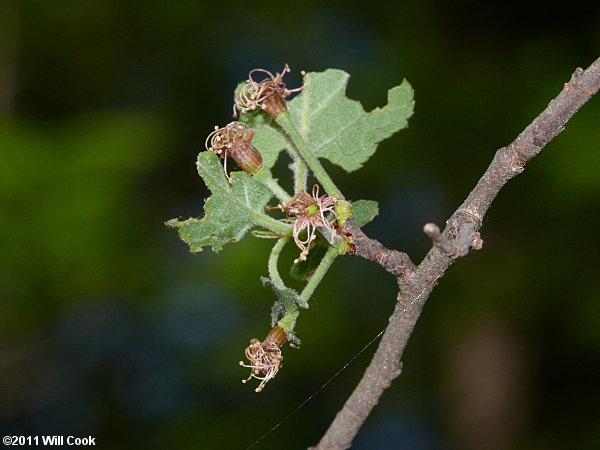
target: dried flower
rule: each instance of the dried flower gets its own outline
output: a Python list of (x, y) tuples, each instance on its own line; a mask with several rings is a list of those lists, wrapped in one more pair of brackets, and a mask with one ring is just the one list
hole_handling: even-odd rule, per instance
[(269, 332), (263, 343), (255, 338), (250, 341), (250, 345), (245, 350), (246, 357), (251, 363), (246, 365), (242, 360), (239, 364), (244, 367), (251, 368), (251, 372), (250, 377), (241, 381), (245, 383), (253, 378), (261, 380), (261, 382), (255, 391), (260, 393), (268, 381), (275, 377), (281, 365), (283, 358), (280, 349), (286, 341), (286, 333), (283, 327), (277, 326)]
[[(269, 115), (274, 118), (282, 112), (287, 111), (283, 98), (288, 96), (292, 93), (301, 91), (304, 86), (294, 89), (288, 89), (282, 80), (284, 75), (291, 70), (286, 63), (283, 73), (274, 75), (269, 71), (262, 69), (254, 69), (250, 71), (248, 79), (237, 96), (234, 98), (233, 117), (236, 118), (238, 110), (245, 113), (258, 107), (262, 108)], [(259, 82), (255, 81), (251, 76), (256, 72), (260, 72), (268, 76)]]
[[(315, 184), (312, 189), (312, 195), (305, 191), (301, 191), (288, 201), (278, 207), (289, 216), (294, 216), (293, 236), (295, 243), (301, 250), (300, 257), (293, 262), (305, 261), (309, 251), (310, 245), (316, 237), (316, 229), (325, 226), (335, 233), (333, 224), (336, 220), (337, 215), (334, 208), (338, 201), (337, 197), (332, 197), (325, 194), (319, 196), (319, 186)], [(335, 217), (330, 221), (324, 215), (331, 211)], [(303, 240), (299, 237), (300, 233), (306, 229), (307, 237)]]
[(250, 129), (247, 124), (240, 122), (232, 122), (222, 128), (215, 126), (215, 130), (208, 136), (205, 142), (205, 148), (210, 151), (224, 158), (224, 168), (227, 179), (231, 181), (226, 168), (228, 155), (232, 157), (244, 171), (253, 175), (262, 168), (262, 157), (258, 151), (251, 143), (254, 134), (254, 130)]

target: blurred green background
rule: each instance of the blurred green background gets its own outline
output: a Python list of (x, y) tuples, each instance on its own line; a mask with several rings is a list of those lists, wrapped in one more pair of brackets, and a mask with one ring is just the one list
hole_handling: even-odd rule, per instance
[[(249, 340), (267, 334), (273, 294), (258, 281), (265, 274), (270, 242), (249, 236), (216, 255), (210, 251), (194, 256), (163, 222), (174, 217), (200, 216), (207, 192), (193, 164), (212, 126), (229, 122), (233, 88), (256, 66), (279, 72), (286, 61), (293, 70), (287, 85), (298, 86), (300, 70), (344, 69), (352, 75), (348, 96), (362, 101), (369, 110), (385, 102), (386, 91), (406, 77), (416, 90), (416, 111), (407, 130), (384, 142), (365, 168), (351, 175), (332, 168), (334, 179), (350, 199), (378, 199), (382, 214), (364, 230), (390, 247), (404, 249), (418, 262), (431, 245), (421, 230), (424, 222), (444, 223), (474, 185), (498, 148), (509, 143), (555, 96), (577, 66), (585, 67), (600, 55), (600, 6), (538, 6), (508, 1), (494, 6), (474, 1), (257, 3), (253, 2), (61, 1), (1, 1), (0, 5), (0, 426), (3, 435), (93, 435), (99, 448), (173, 448), (244, 449), (305, 400), (385, 326), (394, 304), (396, 282), (376, 265), (352, 256), (341, 259), (315, 293), (314, 308), (301, 314), (297, 330), (304, 343), (301, 350), (284, 348), (285, 367), (260, 395), (239, 381), (248, 373), (237, 365)], [(600, 99), (594, 98), (525, 171), (502, 190), (482, 229), (484, 248), (453, 265), (431, 296), (404, 357), (404, 372), (386, 393), (355, 441), (355, 449), (600, 449), (600, 285), (597, 262), (600, 239), (595, 229), (600, 208)], [(263, 449), (301, 449), (316, 443), (361, 376), (373, 352), (372, 346), (307, 404), (254, 448)], [(288, 169), (282, 156), (278, 176)], [(291, 265), (295, 250), (284, 256)]]

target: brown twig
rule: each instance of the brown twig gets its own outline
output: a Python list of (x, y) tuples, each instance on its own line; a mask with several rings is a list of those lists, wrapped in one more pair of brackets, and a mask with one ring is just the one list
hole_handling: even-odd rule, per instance
[(412, 273), (417, 268), (406, 253), (388, 249), (376, 240), (367, 237), (351, 218), (346, 222), (346, 227), (353, 236), (354, 243), (356, 247), (355, 254), (364, 258), (375, 262), (381, 265), (387, 271), (394, 275), (399, 279), (403, 279), (408, 274)]
[(349, 448), (355, 436), (384, 391), (401, 372), (401, 359), (404, 349), (427, 299), (436, 282), (457, 257), (466, 255), (470, 249), (481, 249), (482, 241), (479, 232), (485, 214), (502, 187), (512, 178), (523, 171), (526, 163), (540, 152), (542, 148), (563, 130), (566, 123), (600, 88), (600, 57), (587, 70), (577, 69), (562, 91), (534, 121), (509, 145), (497, 151), (489, 167), (463, 203), (450, 218), (442, 234), (435, 224), (427, 224), (424, 230), (433, 240), (433, 247), (415, 270), (407, 256), (400, 252), (386, 249), (377, 242), (367, 237), (356, 227), (351, 231), (355, 236), (357, 254), (378, 263), (398, 277), (400, 288), (395, 309), (376, 352), (362, 379), (339, 412), (315, 449), (323, 450)]

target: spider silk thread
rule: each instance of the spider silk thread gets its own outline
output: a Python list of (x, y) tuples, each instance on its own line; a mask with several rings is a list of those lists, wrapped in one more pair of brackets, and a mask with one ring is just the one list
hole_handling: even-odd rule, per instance
[[(254, 447), (268, 436), (305, 405), (331, 382), (380, 337), (388, 327), (385, 327), (360, 350), (345, 364), (336, 372), (322, 385), (305, 400), (296, 407), (270, 429), (249, 446), (244, 449), (249, 450)], [(404, 314), (423, 294), (429, 287), (433, 286), (439, 277), (439, 276), (432, 281), (420, 292), (418, 296), (414, 299), (401, 311), (400, 315)]]

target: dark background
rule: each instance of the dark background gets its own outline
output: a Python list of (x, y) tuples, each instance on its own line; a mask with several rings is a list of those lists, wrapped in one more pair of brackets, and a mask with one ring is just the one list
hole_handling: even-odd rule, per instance
[[(287, 85), (298, 86), (300, 70), (320, 71), (333, 66), (350, 72), (349, 96), (362, 101), (368, 110), (384, 103), (387, 89), (407, 78), (416, 91), (416, 111), (407, 130), (384, 142), (365, 168), (351, 175), (332, 167), (334, 179), (350, 199), (378, 199), (382, 214), (364, 230), (390, 247), (404, 249), (418, 262), (431, 246), (421, 227), (430, 220), (442, 225), (470, 191), (498, 148), (509, 143), (558, 93), (576, 67), (586, 67), (600, 55), (600, 7), (581, 4), (529, 6), (524, 2), (492, 6), (477, 2), (256, 2), (50, 1), (1, 1), (0, 5), (0, 426), (3, 435), (95, 435), (98, 448), (246, 448), (314, 392), (385, 326), (397, 293), (393, 278), (374, 264), (352, 256), (341, 259), (315, 293), (314, 308), (301, 314), (297, 330), (304, 343), (301, 350), (284, 348), (285, 365), (260, 395), (239, 381), (248, 373), (237, 365), (250, 338), (266, 335), (273, 296), (258, 280), (265, 273), (269, 242), (249, 236), (216, 255), (210, 250), (194, 256), (163, 222), (174, 217), (200, 216), (207, 192), (195, 169), (194, 160), (212, 126), (229, 122), (233, 88), (256, 66), (280, 72), (286, 61), (293, 70)], [(525, 171), (501, 191), (482, 229), (484, 248), (453, 265), (431, 296), (405, 354), (403, 374), (386, 393), (355, 441), (355, 449), (600, 449), (600, 351), (600, 284), (598, 274), (600, 100), (595, 97)], [(322, 391), (255, 448), (300, 449), (316, 443), (361, 376), (373, 350), (372, 346)], [(289, 265), (297, 252), (289, 251), (284, 258)], [(277, 176), (286, 174), (284, 156)]]

